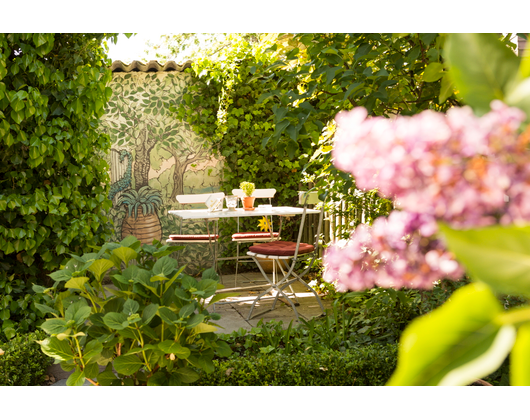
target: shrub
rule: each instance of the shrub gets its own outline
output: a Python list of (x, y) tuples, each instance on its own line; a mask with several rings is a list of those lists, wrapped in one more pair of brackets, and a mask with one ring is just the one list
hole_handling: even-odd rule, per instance
[(289, 354), (271, 354), (242, 358), (233, 358), (221, 361), (215, 360), (216, 370), (212, 373), (203, 373), (195, 385), (220, 386), (260, 386), (264, 385), (283, 386), (383, 386), (390, 377), (396, 366), (397, 360), (397, 344), (375, 345), (355, 348), (346, 352), (330, 351), (322, 353), (306, 354), (301, 353)]
[(81, 252), (92, 245), (104, 243), (110, 236), (113, 228), (104, 214), (113, 204), (107, 197), (110, 178), (103, 155), (110, 150), (110, 139), (98, 129), (99, 119), (112, 92), (106, 85), (113, 78), (103, 44), (110, 34), (42, 34), (13, 33), (0, 35), (0, 160), (0, 271), (6, 274), (8, 283), (16, 283), (9, 292), (3, 292), (0, 310), (5, 337), (11, 337), (14, 331), (26, 331), (35, 328), (37, 319), (30, 316), (31, 299), (22, 283), (45, 284), (49, 272), (57, 269), (69, 253)]
[(0, 348), (5, 353), (0, 356), (0, 385), (5, 386), (18, 386), (39, 385), (44, 382), (47, 369), (54, 360), (41, 352), (36, 340), (42, 340), (45, 336), (45, 332), (39, 331), (34, 333), (22, 334), (18, 334), (11, 340), (5, 343), (0, 342)]
[(13, 275), (9, 276), (5, 273), (0, 273), (0, 320), (2, 321), (0, 325), (0, 341), (6, 341), (15, 337), (16, 333), (26, 333), (34, 331), (36, 327), (42, 323), (44, 318), (40, 311), (35, 306), (36, 303), (43, 303), (35, 294), (31, 288), (31, 285), (27, 284), (21, 279)]
[[(40, 327), (50, 336), (39, 343), (43, 352), (61, 362), (64, 371), (74, 370), (67, 380), (67, 385), (82, 385), (86, 381), (99, 385), (179, 385), (193, 382), (200, 377), (195, 369), (211, 372), (215, 369), (212, 360), (214, 356), (225, 357), (231, 354), (230, 347), (215, 334), (217, 327), (210, 321), (220, 319), (220, 315), (208, 311), (206, 307), (229, 295), (217, 294), (206, 304), (206, 299), (212, 297), (219, 287), (217, 274), (211, 269), (205, 271), (200, 281), (182, 273), (183, 268), (177, 268), (177, 261), (169, 255), (183, 247), (171, 247), (154, 240), (153, 245), (143, 245), (132, 235), (117, 243), (107, 243), (96, 253), (73, 256), (62, 269), (50, 274), (55, 283), (52, 288), (34, 286), (36, 292), (46, 298), (46, 305), (38, 305), (39, 310), (52, 315)], [(115, 287), (103, 287), (103, 279), (107, 273)], [(100, 373), (98, 365), (107, 367)]]

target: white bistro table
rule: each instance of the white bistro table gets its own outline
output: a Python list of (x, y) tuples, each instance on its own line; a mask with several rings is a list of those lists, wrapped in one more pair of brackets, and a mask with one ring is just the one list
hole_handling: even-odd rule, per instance
[[(257, 206), (253, 211), (249, 211), (239, 208), (232, 210), (225, 209), (212, 212), (206, 209), (173, 210), (169, 210), (168, 213), (183, 219), (205, 219), (232, 218), (245, 217), (268, 216), (291, 216), (303, 214), (305, 208), (299, 207), (277, 206), (266, 207), (268, 206)], [(320, 210), (306, 208), (306, 214), (319, 214)]]
[[(207, 209), (170, 210), (169, 209), (168, 214), (187, 220), (190, 219), (215, 220), (222, 218), (257, 217), (261, 217), (265, 216), (272, 217), (272, 216), (285, 217), (300, 215), (304, 213), (304, 207), (276, 206), (262, 206), (254, 207), (254, 210), (250, 211), (239, 208), (232, 210), (224, 209), (217, 211), (210, 211)], [(321, 210), (306, 208), (305, 211), (306, 214), (319, 214)], [(233, 259), (236, 257), (218, 258), (214, 257), (214, 267), (218, 260), (226, 260)], [(218, 241), (216, 241), (214, 254), (217, 255), (218, 247)], [(216, 222), (215, 235), (219, 235), (218, 226)], [(249, 288), (235, 288), (229, 290), (243, 290)]]

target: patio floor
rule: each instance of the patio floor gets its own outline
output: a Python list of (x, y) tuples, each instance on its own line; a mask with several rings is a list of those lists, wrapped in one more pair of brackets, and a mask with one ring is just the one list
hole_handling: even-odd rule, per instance
[[(221, 315), (221, 319), (215, 322), (223, 328), (219, 333), (229, 333), (240, 328), (250, 329), (255, 326), (262, 318), (265, 322), (270, 320), (283, 321), (286, 328), (292, 320), (294, 325), (299, 324), (291, 305), (282, 301), (278, 301), (275, 309), (271, 311), (273, 298), (263, 300), (257, 303), (254, 309), (253, 316), (250, 320), (246, 320), (250, 310), (253, 300), (263, 289), (241, 291), (239, 296), (226, 299), (219, 304), (215, 303), (215, 311)], [(306, 320), (323, 314), (314, 295), (310, 292), (300, 283), (294, 283), (293, 289), (299, 302), (296, 309), (300, 317)], [(267, 284), (260, 272), (238, 274), (237, 287), (243, 288)], [(226, 290), (235, 287), (235, 275), (222, 275), (222, 282)], [(332, 302), (321, 298), (324, 309), (331, 308)]]

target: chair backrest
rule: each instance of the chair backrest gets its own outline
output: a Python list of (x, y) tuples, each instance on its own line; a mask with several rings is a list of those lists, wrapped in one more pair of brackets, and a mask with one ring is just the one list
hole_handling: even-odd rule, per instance
[(176, 195), (177, 201), (181, 204), (205, 204), (209, 197), (211, 197), (214, 199), (220, 199), (218, 198), (224, 199), (225, 195), (222, 191), (217, 193), (195, 194)]
[(307, 215), (305, 211), (308, 205), (323, 203), (322, 204), (321, 210), (318, 216), (318, 222), (314, 239), (314, 245), (317, 250), (318, 243), (322, 229), (323, 220), (324, 214), (324, 202), (318, 198), (318, 191), (299, 191), (299, 203), (304, 206), (304, 212), (301, 219), (300, 228), (297, 241), (299, 245), (301, 241), (302, 237)]

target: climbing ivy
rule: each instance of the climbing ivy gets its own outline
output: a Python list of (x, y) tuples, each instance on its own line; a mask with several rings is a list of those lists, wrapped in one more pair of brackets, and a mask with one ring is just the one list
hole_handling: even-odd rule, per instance
[[(104, 212), (109, 209), (111, 202), (107, 199), (109, 179), (107, 165), (98, 152), (107, 153), (110, 146), (109, 137), (98, 132), (98, 121), (112, 92), (106, 85), (112, 78), (103, 43), (111, 36), (107, 34), (0, 34), (0, 164), (0, 269), (10, 278), (18, 281), (46, 283), (47, 273), (56, 270), (68, 253), (85, 252), (92, 245), (103, 243), (108, 237), (112, 228)], [(12, 316), (12, 311), (0, 307), (1, 318), (4, 322)]]
[[(172, 109), (178, 119), (191, 125), (196, 133), (209, 140), (215, 153), (224, 159), (225, 164), (221, 180), (221, 190), (228, 194), (243, 181), (255, 182), (257, 188), (275, 188), (277, 192), (272, 204), (293, 205), (298, 201), (297, 191), (301, 188), (302, 168), (308, 161), (310, 149), (293, 159), (272, 148), (265, 150), (261, 147), (263, 140), (274, 133), (273, 117), (274, 113), (270, 106), (258, 102), (258, 98), (265, 92), (274, 88), (277, 81), (271, 79), (269, 83), (264, 84), (254, 76), (272, 63), (272, 55), (263, 51), (273, 43), (260, 41), (238, 34), (230, 34), (227, 46), (222, 51), (222, 58), (209, 56), (198, 57), (188, 71), (193, 75), (193, 82), (185, 88), (181, 99), (176, 101)], [(253, 218), (241, 219), (243, 229), (258, 230), (257, 223)], [(233, 221), (225, 220), (221, 227), (234, 232)], [(289, 229), (285, 229), (284, 239), (291, 233)]]

